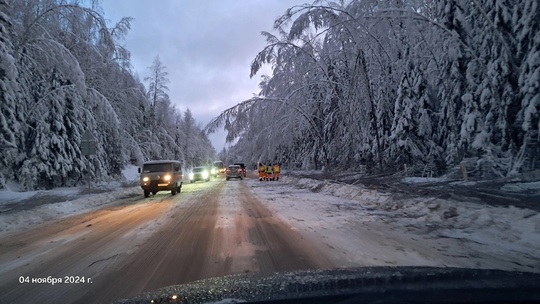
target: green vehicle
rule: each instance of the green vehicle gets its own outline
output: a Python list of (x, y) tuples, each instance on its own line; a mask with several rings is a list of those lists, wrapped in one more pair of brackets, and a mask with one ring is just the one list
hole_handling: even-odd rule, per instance
[(172, 160), (155, 160), (151, 161), (145, 162), (141, 168), (139, 168), (140, 178), (140, 185), (144, 192), (144, 196), (148, 197), (151, 192), (154, 196), (158, 191), (171, 191), (172, 196), (181, 192), (182, 182), (183, 175), (180, 162)]

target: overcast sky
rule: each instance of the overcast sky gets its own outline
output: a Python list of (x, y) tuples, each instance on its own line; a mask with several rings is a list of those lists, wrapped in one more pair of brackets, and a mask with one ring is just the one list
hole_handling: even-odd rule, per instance
[[(218, 115), (224, 110), (244, 100), (248, 99), (259, 92), (258, 85), (260, 74), (250, 79), (250, 64), (257, 54), (266, 44), (260, 31), (272, 31), (273, 21), (285, 12), (287, 8), (309, 2), (305, 0), (103, 0), (102, 4), (106, 20), (113, 24), (126, 16), (135, 18), (131, 29), (124, 42), (131, 55), (131, 64), (141, 80), (149, 74), (148, 69), (154, 57), (159, 55), (169, 74), (169, 94), (172, 102), (182, 111), (189, 107), (197, 121), (204, 126), (214, 117)], [(209, 136), (218, 152), (225, 145), (224, 132)]]

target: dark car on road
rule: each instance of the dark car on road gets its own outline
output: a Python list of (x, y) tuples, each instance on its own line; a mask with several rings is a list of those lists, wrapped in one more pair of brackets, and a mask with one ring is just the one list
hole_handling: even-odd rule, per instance
[(241, 169), (244, 177), (246, 177), (247, 173), (245, 164), (243, 163), (236, 163), (233, 165), (237, 165), (240, 166)]
[(210, 179), (210, 173), (206, 167), (194, 167), (190, 173), (189, 174), (189, 178), (191, 183), (195, 182), (196, 181), (201, 181), (208, 182)]
[(232, 178), (240, 178), (242, 181), (243, 177), (243, 172), (240, 166), (238, 165), (229, 165), (227, 169), (226, 170), (226, 180), (228, 180)]

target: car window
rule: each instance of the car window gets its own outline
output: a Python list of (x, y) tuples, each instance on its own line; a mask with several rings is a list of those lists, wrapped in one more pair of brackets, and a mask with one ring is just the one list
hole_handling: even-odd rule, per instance
[(171, 171), (172, 165), (172, 164), (168, 163), (164, 163), (158, 164), (160, 163), (156, 164), (144, 164), (143, 168), (143, 172), (145, 173), (160, 172), (164, 172)]

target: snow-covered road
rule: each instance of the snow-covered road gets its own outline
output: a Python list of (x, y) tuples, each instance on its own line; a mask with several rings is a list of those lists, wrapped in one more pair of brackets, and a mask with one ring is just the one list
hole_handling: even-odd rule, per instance
[(412, 265), (470, 267), (540, 272), (540, 219), (540, 214), (534, 210), (511, 207), (495, 207), (466, 202), (459, 202), (435, 198), (401, 198), (389, 193), (341, 183), (286, 176), (277, 182), (260, 182), (254, 179), (248, 182), (254, 191), (266, 200), (267, 205), (275, 211), (294, 228), (310, 235), (312, 239), (325, 244), (335, 252), (334, 259), (344, 265), (371, 266)]
[[(9, 231), (0, 236), (0, 292), (3, 300), (10, 302), (28, 302), (36, 298), (42, 299), (40, 303), (56, 303), (60, 300), (71, 303), (104, 303), (166, 286), (189, 282), (199, 279), (239, 273), (254, 273), (268, 275), (276, 271), (307, 269), (327, 269), (336, 267), (327, 256), (328, 248), (319, 246), (303, 238), (302, 234), (291, 229), (273, 212), (266, 207), (245, 181), (226, 181), (222, 178), (210, 182), (184, 185), (182, 193), (173, 197), (168, 193), (160, 193), (145, 200), (139, 190), (139, 196), (110, 201), (95, 210), (84, 212), (77, 208), (76, 214), (55, 219), (41, 218), (44, 223), (37, 225), (30, 222), (33, 218), (18, 217), (13, 213), (3, 216), (16, 218), (9, 227)], [(84, 277), (84, 282), (77, 284), (64, 284), (71, 276)], [(26, 210), (18, 212), (35, 216), (39, 213)], [(59, 203), (48, 207), (62, 208), (66, 206)], [(23, 227), (24, 218), (31, 227)], [(64, 281), (51, 283), (50, 278)]]
[(540, 272), (540, 215), (537, 211), (512, 207), (497, 207), (425, 197), (421, 198), (401, 197), (361, 186), (284, 175), (279, 181), (260, 181), (254, 177), (238, 181), (215, 180), (209, 183), (186, 184), (182, 194), (173, 197), (165, 193), (144, 200), (138, 186), (99, 194), (86, 194), (74, 200), (71, 191), (66, 191), (65, 202), (42, 204), (32, 209), (0, 213), (0, 290), (17, 298), (30, 292), (17, 281), (22, 275), (57, 276), (84, 274), (94, 278), (93, 286), (104, 293), (100, 294), (88, 286), (62, 287), (40, 286), (31, 293), (51, 294), (51, 301), (69, 295), (74, 299), (99, 301), (129, 296), (136, 292), (207, 277), (246, 272), (266, 274), (281, 270), (362, 266), (428, 266), (484, 268)]

